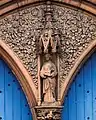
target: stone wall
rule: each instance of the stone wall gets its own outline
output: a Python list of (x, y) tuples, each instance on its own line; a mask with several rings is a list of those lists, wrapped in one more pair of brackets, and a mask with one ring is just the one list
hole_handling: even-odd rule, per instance
[(19, 11), (10, 15), (9, 15), (3, 19), (0, 20), (0, 36), (1, 40), (4, 40), (16, 54), (22, 61), (26, 68), (29, 72), (32, 77), (35, 84), (37, 87), (37, 64), (36, 47), (36, 39), (35, 39), (40, 33), (43, 26), (42, 22), (43, 14), (42, 6), (38, 6), (36, 7), (32, 7), (22, 10)]
[[(15, 53), (21, 60), (32, 77), (34, 82), (37, 88), (38, 81), (37, 83), (37, 62), (36, 47), (37, 41), (39, 37), (44, 26), (43, 19), (44, 21), (44, 13), (43, 8), (44, 10), (44, 5), (40, 5), (38, 6), (34, 6), (27, 8), (21, 10), (17, 12), (15, 12), (7, 16), (2, 19), (0, 19), (0, 39), (6, 42)], [(71, 8), (67, 6), (61, 6), (53, 5), (54, 12), (53, 13), (53, 24), (54, 28), (58, 28), (60, 33), (61, 43), (60, 63), (60, 83), (62, 84), (66, 78), (69, 72), (74, 65), (74, 64), (77, 59), (88, 46), (89, 45), (91, 41), (96, 40), (95, 38), (96, 36), (96, 19), (94, 16), (90, 15), (88, 15), (84, 12), (82, 10), (76, 9)]]
[(74, 65), (77, 59), (93, 40), (96, 40), (96, 19), (90, 15), (90, 16), (84, 13), (83, 11), (75, 9), (68, 8), (66, 7), (54, 6), (54, 18), (56, 22), (54, 24), (55, 27), (58, 28), (59, 28), (61, 37), (61, 47), (60, 64), (60, 78), (61, 84), (63, 83), (71, 69)]

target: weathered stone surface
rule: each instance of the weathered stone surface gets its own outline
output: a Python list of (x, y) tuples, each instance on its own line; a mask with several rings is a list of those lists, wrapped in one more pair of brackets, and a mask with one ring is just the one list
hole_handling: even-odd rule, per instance
[[(17, 12), (11, 14), (0, 20), (0, 38), (6, 42), (10, 47), (17, 55), (22, 61), (29, 72), (32, 76), (35, 84), (37, 87), (37, 58), (36, 51), (37, 39), (35, 38), (39, 38), (40, 35), (43, 28), (44, 28), (43, 19), (44, 21), (43, 10), (44, 5), (39, 5), (41, 6), (29, 7), (31, 8), (26, 8)], [(69, 8), (67, 6), (61, 7), (63, 6), (59, 6), (53, 5), (54, 12), (53, 13), (53, 20), (54, 20), (52, 24), (53, 24), (54, 28), (58, 28), (60, 32), (61, 44), (60, 64), (60, 80), (61, 84), (63, 83), (66, 78), (69, 72), (74, 65), (74, 64), (77, 59), (90, 43), (90, 42), (94, 40), (96, 36), (96, 19), (90, 15), (85, 14), (85, 11), (83, 14), (83, 11), (75, 9)]]
[(90, 16), (85, 14), (83, 11), (79, 10), (80, 11), (76, 10), (70, 8), (57, 6), (54, 5), (54, 20), (55, 18), (54, 26), (59, 29), (61, 33), (60, 32), (61, 38), (61, 46), (60, 63), (60, 83), (62, 84), (66, 78), (71, 69), (74, 65), (77, 59), (88, 46), (89, 45), (91, 41), (96, 40), (96, 19), (94, 19), (90, 14)]
[(42, 6), (38, 6), (36, 7), (30, 8), (19, 11), (16, 13), (12, 14), (8, 16), (3, 19), (0, 20), (0, 38), (6, 42), (10, 47), (17, 55), (22, 61), (29, 72), (31, 74), (34, 81), (37, 87), (37, 64), (36, 47), (36, 37), (40, 34), (42, 27), (43, 29), (42, 18), (43, 13), (42, 8)]

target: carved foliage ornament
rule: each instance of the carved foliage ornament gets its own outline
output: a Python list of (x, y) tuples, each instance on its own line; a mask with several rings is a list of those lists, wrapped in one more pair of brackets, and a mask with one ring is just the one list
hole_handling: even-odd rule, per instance
[(60, 114), (61, 114), (62, 107), (50, 107), (44, 106), (46, 107), (37, 107), (35, 108), (37, 113), (37, 119), (40, 120), (60, 120), (61, 118)]

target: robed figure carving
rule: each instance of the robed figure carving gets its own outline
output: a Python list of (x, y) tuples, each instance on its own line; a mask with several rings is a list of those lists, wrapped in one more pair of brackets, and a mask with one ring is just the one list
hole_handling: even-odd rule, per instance
[(45, 62), (42, 67), (40, 73), (41, 78), (42, 76), (43, 84), (43, 90), (44, 102), (47, 102), (50, 103), (48, 102), (52, 103), (56, 101), (55, 89), (56, 85), (56, 80), (57, 70), (55, 64), (50, 60), (51, 58), (50, 54), (46, 54), (45, 57)]

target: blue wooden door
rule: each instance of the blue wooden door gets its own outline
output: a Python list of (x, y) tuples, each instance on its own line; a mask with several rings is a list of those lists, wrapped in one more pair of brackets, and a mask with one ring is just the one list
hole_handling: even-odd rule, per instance
[(25, 96), (16, 78), (13, 74), (11, 70), (7, 65), (1, 58), (0, 61), (0, 120), (32, 120), (32, 116), (30, 111), (29, 106), (28, 104)]
[(96, 53), (95, 51), (85, 63), (76, 76), (71, 86), (70, 87), (68, 92), (65, 98), (64, 103), (64, 107), (62, 113), (62, 120), (96, 120)]

